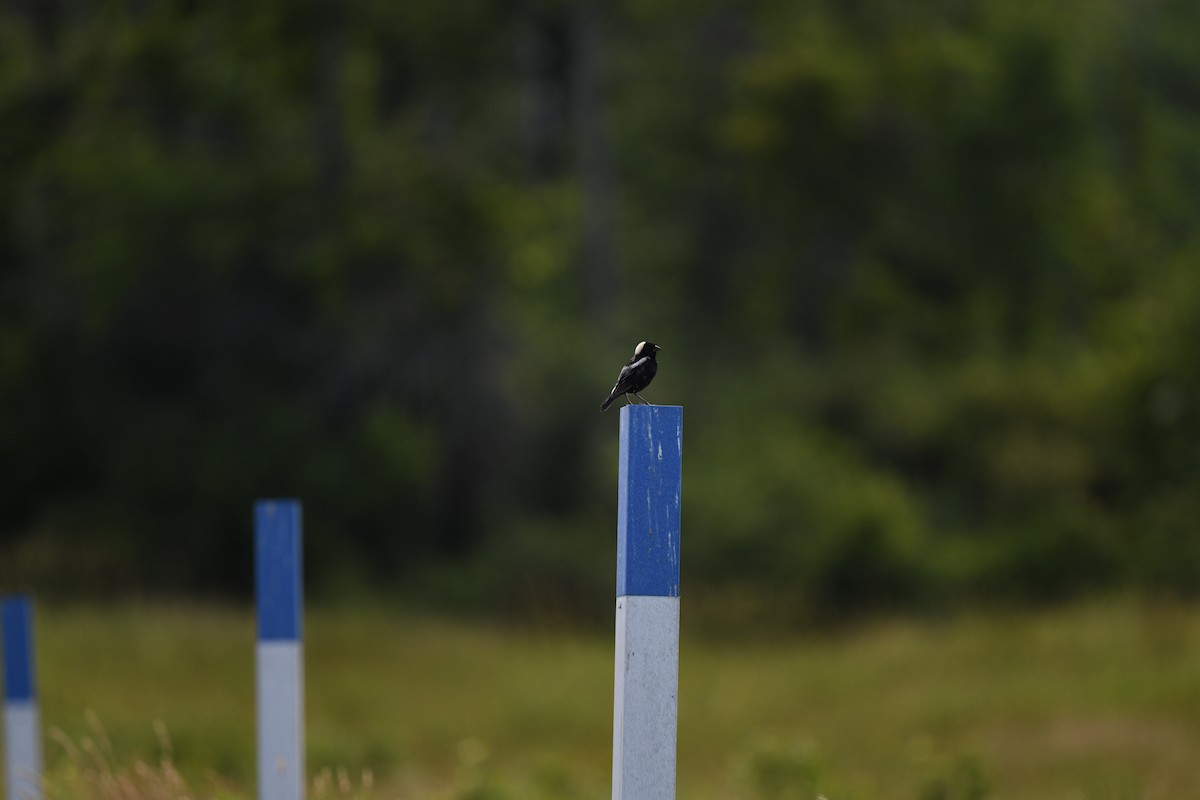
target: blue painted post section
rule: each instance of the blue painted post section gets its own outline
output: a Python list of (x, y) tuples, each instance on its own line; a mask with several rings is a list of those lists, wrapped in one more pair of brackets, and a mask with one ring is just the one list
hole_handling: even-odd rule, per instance
[(256, 574), (258, 618), (258, 641), (256, 654), (259, 800), (302, 800), (305, 793), (302, 620), (302, 516), (300, 503), (295, 500), (260, 500), (255, 506)]
[(8, 800), (38, 800), (42, 797), (41, 778), (42, 771), (41, 740), (35, 676), (32, 621), (32, 606), (28, 598), (23, 596), (9, 596), (0, 601), (0, 627), (2, 631), (4, 686), (5, 795)]
[(616, 635), (614, 713), (613, 800), (666, 800), (675, 798), (680, 584), (680, 512), (682, 456), (682, 407), (629, 405), (621, 408), (618, 497)]

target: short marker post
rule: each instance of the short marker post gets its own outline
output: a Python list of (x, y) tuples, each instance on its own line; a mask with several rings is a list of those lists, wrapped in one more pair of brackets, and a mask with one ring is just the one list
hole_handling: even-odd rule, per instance
[(300, 502), (293, 500), (260, 500), (255, 505), (255, 527), (258, 639), (256, 652), (258, 775), (258, 800), (302, 800), (305, 794), (303, 649), (302, 644), (302, 519)]
[(678, 660), (680, 593), (680, 515), (682, 455), (682, 406), (627, 405), (621, 409), (618, 490), (616, 631), (612, 800), (666, 800), (675, 797), (678, 694)]
[(39, 800), (42, 796), (41, 776), (42, 772), (41, 737), (35, 675), (32, 621), (32, 604), (26, 596), (13, 595), (0, 600), (0, 622), (3, 651), (4, 688), (5, 796), (8, 800)]

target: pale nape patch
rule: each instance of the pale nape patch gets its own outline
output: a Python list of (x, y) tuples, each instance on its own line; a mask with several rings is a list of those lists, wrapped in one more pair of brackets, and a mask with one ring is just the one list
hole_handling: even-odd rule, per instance
[(635, 347), (635, 351), (634, 353), (635, 357), (640, 356), (647, 343), (646, 341), (642, 341)]

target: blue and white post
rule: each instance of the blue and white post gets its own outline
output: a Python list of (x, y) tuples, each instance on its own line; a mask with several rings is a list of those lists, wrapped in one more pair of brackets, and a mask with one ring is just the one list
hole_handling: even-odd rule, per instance
[(680, 594), (680, 515), (682, 452), (682, 406), (627, 405), (621, 409), (618, 494), (616, 635), (614, 713), (613, 800), (666, 800), (675, 798)]
[(258, 800), (302, 800), (305, 794), (302, 622), (302, 524), (300, 503), (295, 500), (260, 500), (255, 505), (256, 571), (258, 619), (258, 641), (256, 654), (258, 749)]
[(26, 596), (9, 596), (0, 601), (0, 625), (2, 633), (4, 673), (5, 795), (8, 800), (38, 800), (42, 795), (41, 781), (42, 765), (39, 716), (36, 695), (31, 603)]

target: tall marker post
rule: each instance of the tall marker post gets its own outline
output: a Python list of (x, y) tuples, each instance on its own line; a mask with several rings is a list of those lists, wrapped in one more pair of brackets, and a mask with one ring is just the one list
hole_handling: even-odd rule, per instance
[(4, 688), (5, 795), (8, 800), (36, 800), (42, 796), (41, 781), (42, 765), (39, 716), (36, 695), (32, 622), (32, 606), (28, 598), (23, 596), (9, 596), (0, 601), (0, 623), (3, 652)]
[(666, 800), (675, 798), (680, 594), (680, 515), (682, 455), (682, 406), (627, 405), (621, 409), (618, 490), (616, 631), (612, 800)]
[(256, 658), (257, 692), (258, 800), (302, 800), (305, 794), (302, 621), (302, 519), (300, 502), (294, 500), (260, 500), (255, 505), (255, 529), (258, 630)]

